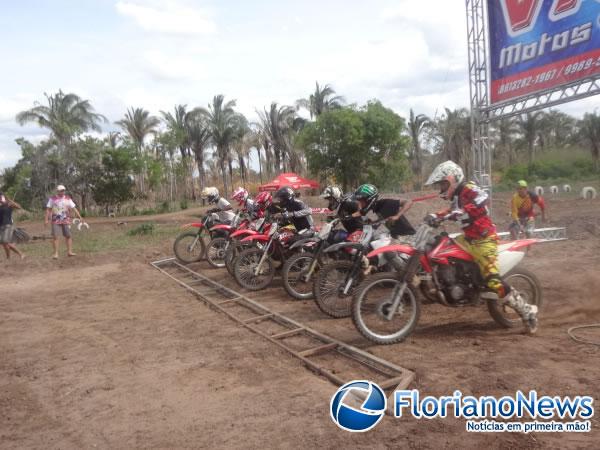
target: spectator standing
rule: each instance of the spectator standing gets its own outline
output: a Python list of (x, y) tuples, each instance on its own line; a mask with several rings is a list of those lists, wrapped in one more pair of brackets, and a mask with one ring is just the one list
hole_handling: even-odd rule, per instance
[(20, 205), (7, 197), (0, 191), (0, 243), (4, 249), (7, 259), (10, 259), (11, 251), (15, 253), (22, 259), (24, 258), (24, 254), (20, 252), (12, 241), (14, 232), (12, 215), (13, 209), (22, 209)]
[(66, 188), (62, 185), (58, 185), (56, 189), (56, 195), (50, 197), (46, 205), (45, 226), (51, 221), (54, 254), (52, 259), (58, 259), (59, 241), (59, 235), (64, 236), (66, 243), (68, 256), (76, 256), (72, 249), (71, 222), (71, 213), (75, 212), (79, 220), (83, 221), (81, 216), (70, 196), (65, 195)]

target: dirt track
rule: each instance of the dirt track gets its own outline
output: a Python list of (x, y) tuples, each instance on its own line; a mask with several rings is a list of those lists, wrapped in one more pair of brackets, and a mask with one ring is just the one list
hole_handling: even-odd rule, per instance
[[(466, 434), (464, 420), (398, 420), (387, 417), (370, 433), (355, 436), (337, 429), (328, 417), (328, 406), (335, 387), (268, 342), (208, 308), (149, 266), (148, 261), (170, 254), (167, 241), (161, 248), (90, 255), (58, 261), (33, 258), (2, 265), (3, 288), (0, 303), (0, 448), (263, 447), (340, 447), (385, 448), (389, 447), (434, 448), (446, 447), (595, 448), (600, 437), (598, 414), (593, 420), (591, 434)], [(533, 338), (495, 326), (484, 308), (452, 309), (426, 305), (417, 332), (403, 344), (383, 347), (372, 346), (355, 331), (349, 319), (335, 320), (325, 318), (311, 302), (294, 302), (277, 286), (255, 297), (277, 311), (416, 372), (421, 395), (448, 395), (457, 389), (472, 395), (509, 395), (520, 389), (552, 395), (588, 394), (599, 400), (600, 349), (572, 342), (564, 332), (572, 325), (600, 322), (600, 203), (572, 199), (549, 199), (550, 225), (568, 225), (571, 241), (542, 245), (532, 250), (525, 264), (536, 272), (544, 287), (545, 303), (539, 335)], [(217, 279), (226, 280), (225, 271), (211, 271), (202, 263), (195, 266)], [(425, 205), (418, 205), (410, 212), (415, 221), (424, 214)], [(503, 210), (507, 197), (502, 195), (495, 204), (496, 211)], [(349, 380), (359, 374), (341, 372)]]

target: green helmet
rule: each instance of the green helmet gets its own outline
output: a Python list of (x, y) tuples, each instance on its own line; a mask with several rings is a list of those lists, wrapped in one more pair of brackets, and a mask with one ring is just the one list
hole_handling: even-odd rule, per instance
[(370, 184), (364, 184), (359, 186), (357, 190), (354, 193), (354, 197), (358, 200), (365, 200), (367, 204), (363, 210), (368, 212), (372, 207), (374, 202), (378, 199), (379, 191), (374, 185)]

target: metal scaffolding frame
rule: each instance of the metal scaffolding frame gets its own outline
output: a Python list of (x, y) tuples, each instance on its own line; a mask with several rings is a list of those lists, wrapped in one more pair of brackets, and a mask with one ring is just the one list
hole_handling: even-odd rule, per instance
[(489, 95), (490, 86), (489, 81), (487, 27), (487, 0), (465, 0), (466, 4), (470, 100), (471, 114), (472, 154), (472, 172), (476, 181), (491, 194), (492, 187), (491, 170), (492, 152), (489, 136), (489, 126), (492, 121), (566, 103), (593, 95), (600, 94), (600, 73), (574, 82), (551, 88), (496, 104), (490, 104)]

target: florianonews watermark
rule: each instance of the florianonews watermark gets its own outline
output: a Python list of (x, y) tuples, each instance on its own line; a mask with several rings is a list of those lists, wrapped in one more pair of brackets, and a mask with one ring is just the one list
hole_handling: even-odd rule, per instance
[[(448, 396), (426, 396), (421, 398), (419, 390), (401, 390), (393, 392), (393, 415), (397, 418), (408, 416), (418, 419), (443, 419), (451, 417), (466, 419), (466, 432), (587, 432), (591, 431), (590, 419), (594, 416), (593, 398), (589, 396), (557, 396), (539, 395), (534, 389), (525, 393), (519, 390), (513, 394), (499, 397), (463, 395), (458, 389)], [(332, 397), (330, 411), (333, 421), (341, 428), (348, 431), (369, 431), (382, 419), (387, 406), (387, 400), (381, 388), (372, 382), (364, 380), (356, 380), (342, 386)]]

